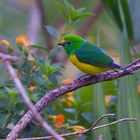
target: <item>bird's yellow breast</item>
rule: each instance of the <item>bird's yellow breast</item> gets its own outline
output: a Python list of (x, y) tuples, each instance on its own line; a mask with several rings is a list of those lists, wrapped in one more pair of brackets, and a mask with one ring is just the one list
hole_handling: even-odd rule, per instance
[(110, 70), (112, 69), (110, 68), (98, 67), (93, 65), (84, 63), (79, 61), (76, 56), (75, 53), (73, 56), (72, 54), (69, 58), (71, 62), (83, 72), (91, 75), (96, 74)]

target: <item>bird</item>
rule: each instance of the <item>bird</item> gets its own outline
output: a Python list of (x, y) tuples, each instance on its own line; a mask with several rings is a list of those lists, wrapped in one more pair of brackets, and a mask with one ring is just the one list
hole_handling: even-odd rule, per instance
[(62, 45), (67, 54), (70, 61), (80, 70), (85, 73), (89, 75), (95, 75), (100, 73), (105, 72), (109, 70), (118, 69), (125, 71), (123, 72), (128, 72), (127, 70), (114, 62), (113, 60), (102, 48), (95, 45), (91, 43), (85, 39), (77, 35), (73, 34), (66, 34), (68, 35), (64, 35), (63, 39), (56, 45)]

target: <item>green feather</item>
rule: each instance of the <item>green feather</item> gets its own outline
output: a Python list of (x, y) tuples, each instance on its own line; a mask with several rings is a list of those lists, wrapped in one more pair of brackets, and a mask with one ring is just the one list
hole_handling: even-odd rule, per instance
[(84, 63), (93, 65), (103, 67), (109, 67), (107, 66), (111, 67), (110, 66), (113, 62), (113, 61), (109, 55), (104, 52), (101, 48), (97, 47), (96, 46), (92, 44), (87, 41), (75, 52), (75, 53), (79, 61)]
[(64, 39), (65, 42), (70, 42), (70, 45), (66, 46), (68, 45), (64, 45), (64, 48), (68, 55), (69, 56), (73, 55), (71, 54), (75, 54), (75, 53), (80, 47), (82, 45), (84, 41), (84, 39), (79, 36), (71, 34), (69, 34), (65, 36)]

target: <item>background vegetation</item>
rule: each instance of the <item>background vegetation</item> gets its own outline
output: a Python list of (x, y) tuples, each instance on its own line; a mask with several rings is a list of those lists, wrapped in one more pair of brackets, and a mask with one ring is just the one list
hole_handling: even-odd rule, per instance
[[(81, 35), (83, 37), (106, 50), (114, 60), (122, 65), (127, 64), (140, 57), (139, 53), (140, 49), (139, 43), (140, 41), (140, 33), (138, 32), (140, 21), (140, 14), (139, 8), (140, 4), (139, 0), (104, 0), (100, 1), (96, 0), (88, 0), (84, 1), (80, 0), (0, 0), (0, 50), (5, 53), (14, 54), (20, 56), (21, 61), (17, 63), (13, 63), (18, 75), (25, 87), (33, 103), (37, 102), (46, 92), (63, 84), (66, 84), (79, 77), (83, 74), (69, 62), (63, 48), (56, 47), (57, 43), (64, 34), (70, 32)], [(140, 103), (140, 89), (139, 80), (140, 74), (138, 70), (133, 76), (129, 76), (115, 80), (101, 83), (77, 90), (77, 91), (69, 93), (53, 102), (49, 106), (43, 110), (41, 114), (46, 121), (59, 133), (65, 133), (73, 131), (82, 130), (91, 126), (92, 122), (102, 115), (108, 113), (116, 113), (115, 117), (105, 121), (102, 123), (109, 122), (124, 117), (134, 117), (138, 119), (137, 123), (124, 123), (92, 132), (88, 132), (87, 134), (67, 137), (67, 139), (77, 139), (114, 140), (138, 140), (140, 137), (140, 113), (139, 109)], [(5, 138), (12, 128), (28, 109), (19, 95), (17, 90), (7, 75), (4, 65), (1, 62), (0, 67), (0, 138)], [(25, 129), (21, 136), (24, 137), (47, 136), (46, 132), (33, 120)]]

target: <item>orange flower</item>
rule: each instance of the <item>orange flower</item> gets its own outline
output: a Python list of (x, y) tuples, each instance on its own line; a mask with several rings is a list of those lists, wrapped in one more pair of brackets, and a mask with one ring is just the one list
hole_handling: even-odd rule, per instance
[(111, 100), (110, 95), (106, 95), (105, 98), (105, 102), (106, 106), (109, 106), (111, 104)]
[(72, 83), (73, 81), (73, 79), (69, 78), (67, 79), (66, 79), (62, 81), (61, 82), (61, 83), (66, 84)]
[(31, 83), (28, 87), (28, 89), (31, 93), (34, 89), (36, 89), (37, 86), (35, 84)]
[(21, 45), (25, 48), (28, 48), (31, 44), (32, 46), (32, 43), (27, 37), (25, 34), (22, 34), (17, 37), (16, 38), (16, 44)]
[(56, 127), (62, 127), (64, 123), (64, 119), (65, 119), (63, 114), (61, 114), (54, 116), (50, 116), (53, 120)]
[(140, 82), (137, 87), (138, 93), (140, 96)]

